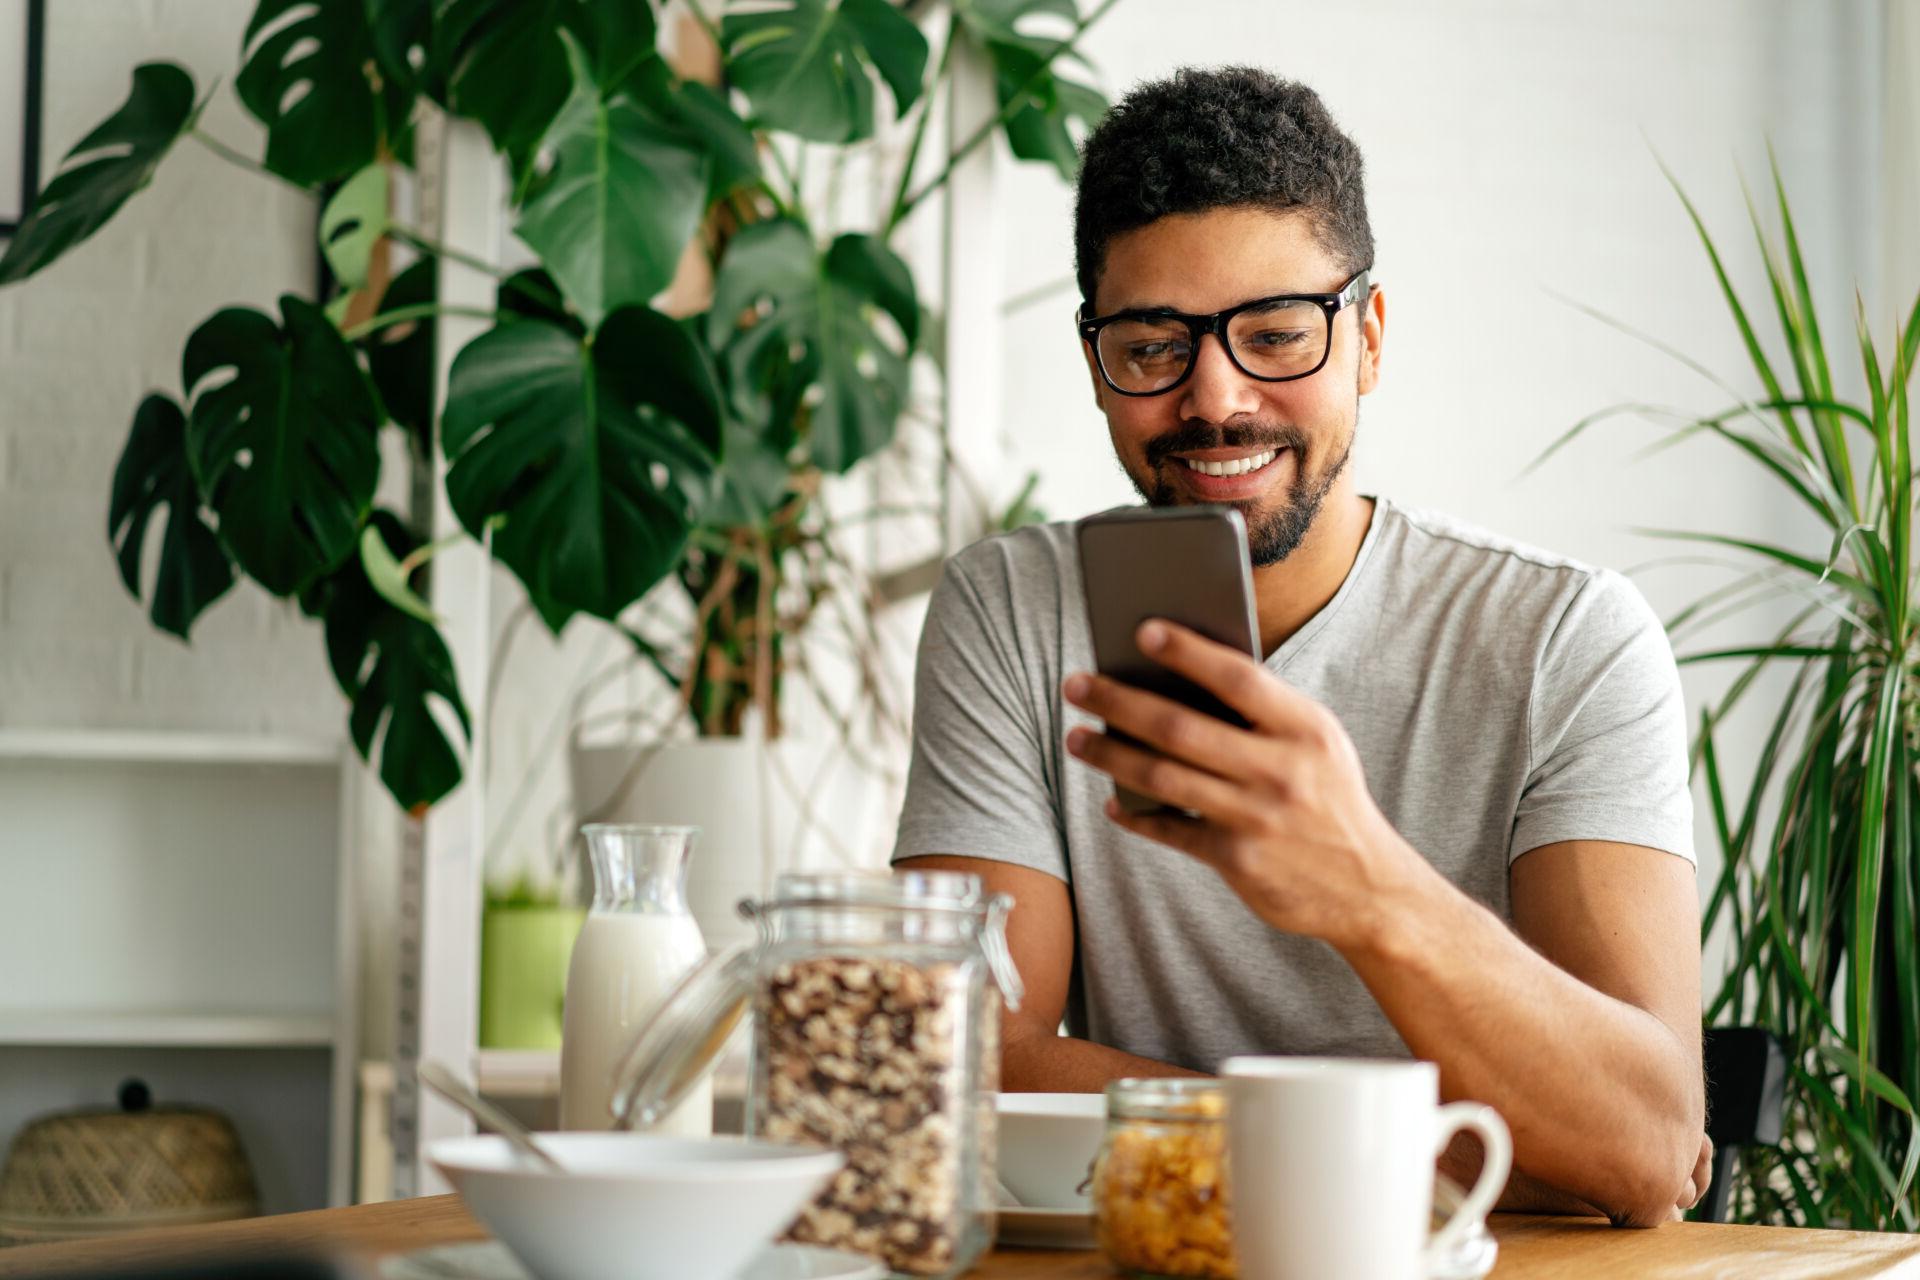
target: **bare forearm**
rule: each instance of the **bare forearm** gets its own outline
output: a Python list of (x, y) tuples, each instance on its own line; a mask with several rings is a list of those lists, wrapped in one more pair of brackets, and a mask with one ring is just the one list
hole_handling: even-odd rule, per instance
[(1502, 1113), (1513, 1133), (1517, 1168), (1624, 1223), (1649, 1224), (1668, 1218), (1675, 1199), (1687, 1185), (1704, 1119), (1697, 1063), (1675, 1032), (1649, 1012), (1587, 986), (1535, 952), (1491, 913), (1452, 887), (1422, 863), (1419, 872), (1393, 895), (1384, 930), (1371, 945), (1349, 949), (1347, 958), (1415, 1055), (1440, 1064), (1444, 1096), (1488, 1102)]
[(1002, 1088), (1010, 1092), (1100, 1092), (1112, 1080), (1128, 1077), (1194, 1076), (1200, 1073), (1088, 1041), (1044, 1033), (1008, 1032), (1002, 1055)]
[[(1551, 1215), (1604, 1216), (1600, 1210), (1571, 1194), (1514, 1168), (1497, 1202), (1497, 1208), (1505, 1211)], [(1467, 1135), (1459, 1135), (1442, 1154), (1438, 1163), (1438, 1170), (1463, 1188), (1471, 1187), (1477, 1181), (1483, 1162), (1483, 1152), (1477, 1140)]]

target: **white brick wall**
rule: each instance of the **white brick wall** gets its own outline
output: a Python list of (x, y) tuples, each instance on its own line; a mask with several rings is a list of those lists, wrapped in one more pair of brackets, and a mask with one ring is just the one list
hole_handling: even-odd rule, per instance
[[(191, 141), (182, 141), (146, 189), (99, 235), (37, 278), (0, 293), (0, 724), (12, 727), (134, 727), (344, 736), (345, 705), (328, 672), (318, 629), (242, 582), (199, 621), (190, 648), (155, 630), (119, 581), (104, 527), (110, 482), (135, 406), (149, 388), (180, 396), (179, 355), (192, 328), (223, 305), (245, 304), (272, 311), (279, 293), (310, 291), (314, 273), (313, 206), (299, 194), (269, 178), (237, 169)], [(260, 132), (234, 101), (231, 86), (250, 0), (57, 0), (47, 8), (45, 147), (48, 167), (125, 97), (134, 65), (160, 57), (184, 64), (203, 95), (220, 80), (202, 127), (245, 153), (260, 151)]]

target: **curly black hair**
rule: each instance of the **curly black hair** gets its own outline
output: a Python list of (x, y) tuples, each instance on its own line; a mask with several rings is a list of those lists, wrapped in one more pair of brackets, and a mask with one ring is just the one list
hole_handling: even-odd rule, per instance
[(1337, 125), (1314, 90), (1250, 66), (1181, 69), (1170, 78), (1142, 83), (1117, 104), (1088, 137), (1083, 148), (1075, 212), (1075, 251), (1079, 287), (1089, 312), (1111, 239), (1167, 216), (1241, 205), (1284, 212), (1303, 209), (1311, 216), (1317, 240), (1352, 273), (1373, 265), (1374, 246), (1364, 197), (1362, 156), (1356, 144)]

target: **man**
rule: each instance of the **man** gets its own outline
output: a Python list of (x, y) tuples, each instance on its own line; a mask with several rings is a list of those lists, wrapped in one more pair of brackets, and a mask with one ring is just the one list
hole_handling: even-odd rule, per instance
[[(1684, 714), (1672, 654), (1656, 618), (1624, 578), (1358, 492), (1348, 465), (1361, 397), (1378, 385), (1385, 327), (1357, 151), (1310, 89), (1249, 69), (1219, 69), (1140, 86), (1087, 140), (1075, 217), (1084, 355), (1118, 460), (1149, 504), (1232, 502), (1248, 519), (1263, 664), (1163, 622), (1142, 627), (1141, 649), (1213, 691), (1252, 723), (1244, 730), (1088, 673), (1093, 666), (1071, 525), (1040, 526), (984, 542), (955, 557), (935, 594), (920, 649), (913, 763), (895, 862), (970, 871), (1017, 900), (1008, 931), (1028, 998), (1005, 1022), (1003, 1084), (1012, 1090), (1093, 1090), (1120, 1076), (1209, 1072), (1231, 1053), (1414, 1056), (1438, 1063), (1443, 1096), (1492, 1103), (1512, 1127), (1517, 1167), (1507, 1207), (1604, 1213), (1620, 1224), (1654, 1224), (1691, 1205), (1705, 1189), (1698, 938)], [(1116, 780), (1197, 816), (1131, 816), (1110, 800)], [(1270, 316), (1306, 309), (1284, 340), (1307, 351), (1276, 380)], [(1450, 1150), (1442, 1166), (1469, 1177), (1479, 1158), (1471, 1147)], [(1458, 340), (1476, 342), (1468, 304)]]

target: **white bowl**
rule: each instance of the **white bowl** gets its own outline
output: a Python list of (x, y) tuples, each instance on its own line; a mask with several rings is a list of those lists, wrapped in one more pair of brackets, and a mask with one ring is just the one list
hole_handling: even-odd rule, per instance
[(1103, 1094), (1071, 1093), (998, 1094), (999, 1135), (997, 1172), (1001, 1182), (1025, 1207), (1057, 1210), (1088, 1209), (1090, 1200), (1082, 1188), (1105, 1133), (1106, 1101)]
[(443, 1140), (429, 1144), (428, 1159), (454, 1186), (471, 1212), (542, 1280), (726, 1280), (741, 1270), (785, 1229), (844, 1162), (839, 1152), (736, 1138), (684, 1139), (629, 1133), (547, 1133), (538, 1139), (568, 1170), (564, 1175), (534, 1167), (496, 1134)]

